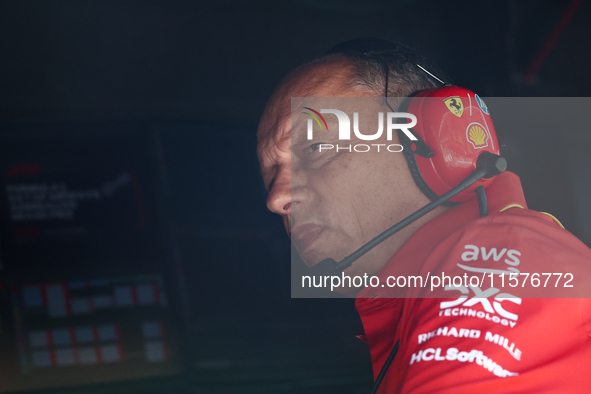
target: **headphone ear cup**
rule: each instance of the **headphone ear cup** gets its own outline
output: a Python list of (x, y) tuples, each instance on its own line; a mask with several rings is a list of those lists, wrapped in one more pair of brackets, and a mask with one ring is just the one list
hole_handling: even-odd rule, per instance
[[(398, 135), (400, 143), (403, 147), (402, 151), (407, 161), (409, 169), (418, 188), (432, 201), (436, 200), (439, 196), (430, 187), (423, 177), (419, 169), (415, 155), (412, 149), (413, 145), (411, 141), (402, 130), (398, 129)], [(457, 204), (450, 201), (445, 201), (442, 205), (453, 206)]]
[[(455, 86), (447, 86), (418, 92), (410, 99), (406, 111), (417, 117), (417, 123), (412, 132), (433, 151), (433, 157), (424, 157), (414, 153), (413, 144), (404, 134), (399, 132), (400, 142), (408, 162), (410, 170), (417, 185), (426, 196), (433, 200), (448, 191), (475, 170), (478, 156), (485, 151), (500, 155), (499, 147), (495, 130), (488, 109), (481, 98), (470, 90)], [(452, 198), (451, 202), (463, 202), (475, 197), (474, 190), (480, 186), (486, 187), (493, 179), (481, 179), (469, 188)]]

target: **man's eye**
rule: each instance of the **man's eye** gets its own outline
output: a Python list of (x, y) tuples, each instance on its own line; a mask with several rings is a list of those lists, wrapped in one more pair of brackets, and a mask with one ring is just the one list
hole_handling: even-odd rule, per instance
[(306, 148), (306, 153), (312, 153), (319, 149), (320, 145), (324, 144), (322, 143), (315, 143)]

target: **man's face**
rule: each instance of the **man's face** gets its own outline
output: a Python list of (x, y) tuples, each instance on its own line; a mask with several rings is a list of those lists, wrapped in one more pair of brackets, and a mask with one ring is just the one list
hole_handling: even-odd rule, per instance
[[(367, 97), (373, 95), (368, 89), (346, 87), (347, 80), (353, 76), (353, 70), (346, 62), (309, 66), (286, 81), (276, 90), (263, 115), (258, 130), (258, 152), (263, 180), (269, 192), (267, 205), (270, 210), (282, 216), (285, 227), (301, 257), (310, 267), (328, 257), (339, 261), (382, 232), (428, 202), (413, 181), (402, 153), (375, 150), (365, 153), (318, 149), (318, 142), (337, 145), (336, 118), (327, 115), (328, 129), (333, 131), (323, 135), (322, 140), (309, 141), (305, 136), (306, 128), (294, 122), (292, 135), (292, 116), (300, 116), (301, 108), (292, 114), (291, 97)], [(376, 274), (416, 229), (417, 223), (376, 247), (346, 270), (347, 275)], [(367, 144), (353, 136), (345, 145)], [(370, 141), (374, 143), (395, 143), (399, 141), (387, 141)], [(374, 119), (371, 128), (375, 128), (377, 123)], [(331, 126), (330, 119), (336, 121)]]

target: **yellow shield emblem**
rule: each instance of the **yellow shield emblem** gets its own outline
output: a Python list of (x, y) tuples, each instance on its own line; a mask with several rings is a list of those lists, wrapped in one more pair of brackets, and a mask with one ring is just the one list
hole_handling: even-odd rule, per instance
[(479, 149), (484, 148), (488, 146), (488, 142), (489, 136), (487, 130), (480, 123), (474, 122), (467, 127), (466, 133), (468, 140), (472, 145), (475, 149)]
[(453, 96), (444, 100), (444, 102), (447, 107), (450, 111), (452, 113), (457, 117), (461, 117), (463, 114), (464, 107), (461, 98), (458, 97), (460, 96)]

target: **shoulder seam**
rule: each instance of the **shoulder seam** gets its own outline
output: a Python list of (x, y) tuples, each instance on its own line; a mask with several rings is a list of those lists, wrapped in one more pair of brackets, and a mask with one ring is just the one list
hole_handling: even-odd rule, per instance
[(511, 208), (518, 208), (525, 209), (524, 207), (518, 204), (511, 204), (499, 210), (498, 212), (502, 212)]

